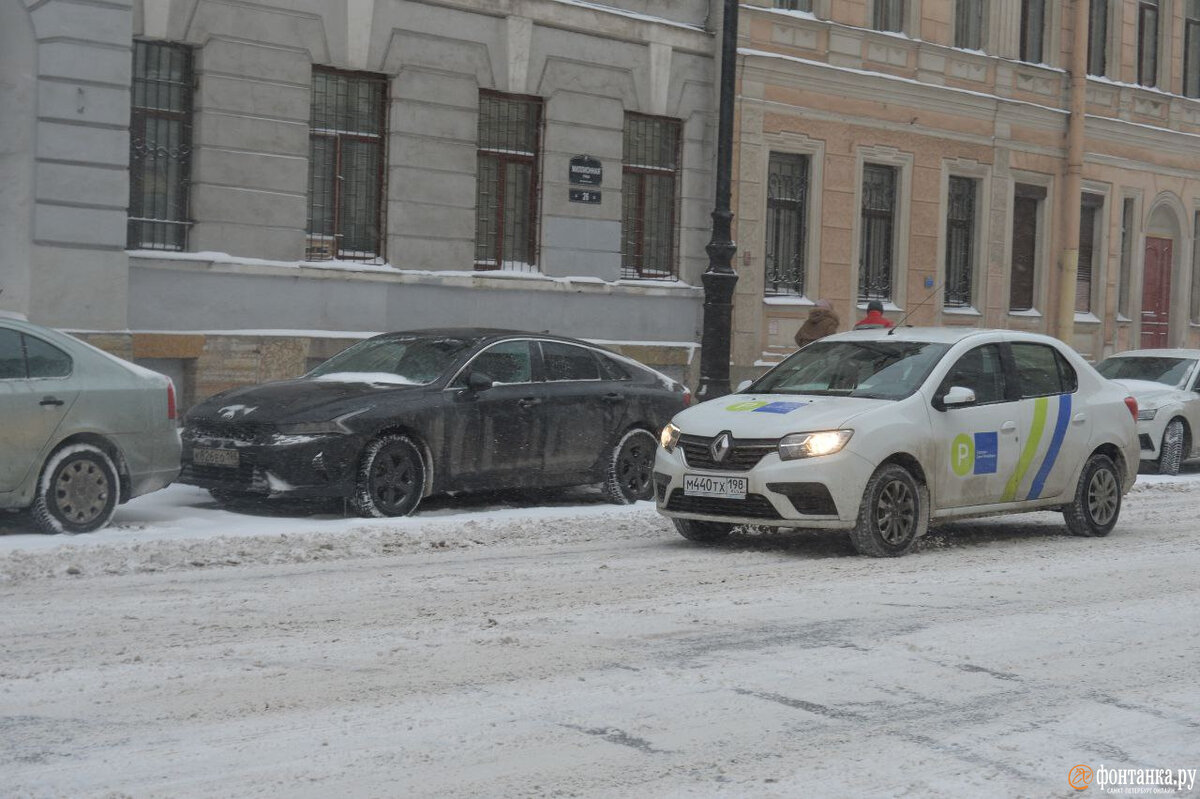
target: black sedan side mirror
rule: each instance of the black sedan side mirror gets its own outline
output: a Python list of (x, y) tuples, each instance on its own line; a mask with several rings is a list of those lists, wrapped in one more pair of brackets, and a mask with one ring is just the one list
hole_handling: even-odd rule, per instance
[(473, 392), (479, 393), (490, 389), (494, 383), (493, 379), (485, 373), (477, 371), (473, 371), (468, 374), (467, 381), (467, 388)]

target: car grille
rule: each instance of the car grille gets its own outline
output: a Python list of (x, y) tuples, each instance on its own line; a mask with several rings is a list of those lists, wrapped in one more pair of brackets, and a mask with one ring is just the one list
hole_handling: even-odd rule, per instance
[(189, 440), (206, 439), (212, 439), (241, 442), (247, 444), (266, 440), (274, 431), (273, 426), (261, 424), (241, 422), (227, 422), (215, 419), (203, 419), (194, 421), (189, 421), (184, 428), (183, 437)]
[(778, 441), (774, 439), (732, 439), (733, 446), (720, 463), (715, 462), (708, 448), (715, 437), (684, 435), (680, 437), (679, 444), (683, 451), (687, 465), (693, 468), (729, 471), (749, 471), (766, 455), (777, 450)]
[(269, 483), (263, 470), (259, 468), (243, 453), (240, 464), (237, 468), (202, 465), (184, 462), (177, 482), (208, 488), (223, 488), (254, 493), (268, 493)]
[(666, 507), (667, 511), (713, 516), (723, 516), (764, 519), (778, 519), (782, 518), (768, 499), (760, 494), (748, 494), (744, 500), (688, 496), (678, 489), (672, 492)]

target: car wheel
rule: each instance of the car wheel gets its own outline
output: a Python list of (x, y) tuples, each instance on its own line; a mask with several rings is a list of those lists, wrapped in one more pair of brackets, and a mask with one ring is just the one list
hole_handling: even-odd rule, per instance
[(604, 484), (604, 494), (609, 501), (618, 504), (630, 504), (638, 500), (647, 500), (653, 497), (653, 484), (652, 477), (655, 454), (658, 444), (654, 436), (644, 429), (634, 429), (625, 434), (613, 450), (607, 469), (607, 478)]
[(888, 463), (876, 470), (865, 488), (856, 523), (850, 534), (852, 544), (860, 554), (876, 557), (894, 557), (906, 554), (921, 535), (927, 530), (929, 517), (928, 489), (913, 477), (909, 470), (897, 464)]
[(678, 532), (685, 538), (691, 541), (703, 543), (712, 543), (725, 538), (730, 534), (734, 526), (733, 523), (713, 522), (683, 519), (672, 519)]
[(1157, 463), (1157, 470), (1159, 475), (1178, 475), (1182, 459), (1184, 439), (1184, 427), (1181, 419), (1176, 418), (1171, 420), (1165, 428), (1160, 448), (1160, 454)]
[(1074, 536), (1104, 537), (1113, 529), (1119, 516), (1121, 504), (1121, 487), (1120, 476), (1111, 459), (1102, 454), (1096, 453), (1091, 456), (1085, 464), (1072, 502), (1063, 508), (1063, 513), (1068, 529)]
[(408, 437), (400, 435), (387, 435), (374, 440), (365, 448), (358, 470), (356, 489), (351, 501), (355, 509), (361, 516), (379, 518), (409, 515), (416, 509), (423, 495), (426, 471), (424, 461), (418, 448)]
[(31, 511), (33, 518), (44, 533), (85, 533), (99, 529), (108, 523), (116, 509), (120, 490), (116, 467), (106, 453), (93, 445), (81, 444), (66, 447), (53, 455), (44, 469)]

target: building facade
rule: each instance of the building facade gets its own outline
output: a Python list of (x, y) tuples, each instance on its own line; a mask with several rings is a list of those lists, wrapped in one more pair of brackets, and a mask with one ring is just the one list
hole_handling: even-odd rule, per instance
[[(1187, 0), (749, 0), (740, 5), (735, 208), (740, 275), (735, 302), (734, 373), (745, 376), (795, 349), (791, 338), (818, 297), (831, 300), (846, 330), (872, 299), (882, 300), (890, 318), (916, 324), (963, 325), (1059, 333), (1058, 298), (1063, 291), (1075, 297), (1068, 342), (1090, 359), (1137, 346), (1200, 346), (1200, 248), (1200, 3)], [(1067, 189), (1073, 35), (1077, 19), (1087, 27), (1087, 71), (1081, 194), (1070, 197)], [(1078, 204), (1080, 236), (1075, 243), (1065, 234), (1071, 204)], [(1076, 279), (1063, 282), (1064, 255), (1078, 247)]]
[(707, 0), (331, 0), (219, 0), (0, 0), (0, 307), (79, 334), (176, 377), (186, 402), (236, 384), (293, 375), (369, 332), (437, 326), (487, 326), (549, 331), (601, 341), (683, 377), (695, 359), (712, 198), (714, 41)]

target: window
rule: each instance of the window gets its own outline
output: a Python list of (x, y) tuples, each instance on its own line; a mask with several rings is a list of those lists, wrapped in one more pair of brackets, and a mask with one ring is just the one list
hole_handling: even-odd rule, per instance
[(1047, 193), (1044, 187), (1017, 183), (1014, 189), (1014, 200), (1009, 311), (1025, 311), (1033, 309), (1035, 300), (1036, 270), (1038, 257), (1041, 211)]
[(0, 329), (0, 379), (53, 378), (70, 376), (72, 369), (72, 360), (67, 354), (57, 347), (39, 339), (12, 330)]
[(312, 79), (307, 260), (321, 260), (339, 258), (370, 260), (382, 258), (384, 152), (387, 81), (383, 76), (313, 67)]
[(767, 186), (767, 239), (765, 249), (765, 295), (801, 295), (805, 293), (808, 205), (809, 156), (801, 155), (770, 153), (769, 160)]
[(1094, 257), (1097, 236), (1099, 232), (1097, 223), (1100, 210), (1103, 206), (1104, 198), (1098, 195), (1083, 193), (1081, 204), (1080, 235), (1077, 275), (1075, 311), (1080, 312), (1090, 312), (1092, 308), (1092, 299), (1093, 273), (1095, 264)]
[(1021, 0), (1020, 61), (1040, 63), (1044, 60), (1043, 50), (1045, 25), (1045, 0)]
[(905, 6), (904, 0), (875, 0), (872, 21), (872, 27), (877, 30), (884, 31), (902, 31), (904, 26), (903, 21)]
[(526, 340), (501, 342), (492, 346), (475, 357), (468, 368), (463, 370), (455, 380), (456, 387), (467, 386), (467, 375), (471, 372), (481, 372), (487, 375), (497, 384), (511, 384), (528, 383), (532, 381), (530, 342)]
[(957, 0), (955, 18), (954, 42), (956, 47), (975, 50), (983, 49), (984, 18), (985, 14), (985, 0)]
[(779, 9), (796, 10), (808, 12), (812, 12), (812, 0), (774, 0), (774, 7)]
[(1159, 0), (1140, 0), (1138, 7), (1138, 83), (1147, 86), (1157, 86), (1159, 22)]
[(501, 94), (483, 91), (480, 95), (478, 129), (475, 269), (483, 270), (506, 269), (520, 271), (536, 271), (536, 248), (538, 201), (538, 170), (543, 107), (541, 98)]
[(22, 379), (27, 376), (23, 349), (21, 343), (21, 334), (16, 331), (0, 328), (0, 380), (7, 379)]
[(863, 175), (858, 299), (862, 301), (891, 299), (893, 262), (897, 172), (897, 167), (874, 164), (864, 164)]
[(1185, 96), (1195, 98), (1200, 97), (1200, 0), (1186, 0), (1183, 69), (1183, 89)]
[(1013, 343), (1011, 347), (1016, 373), (1020, 377), (1021, 398), (1028, 398), (1074, 392), (1077, 388), (1077, 377), (1074, 369), (1066, 359), (1053, 347), (1041, 344), (1025, 343)]
[(1105, 76), (1107, 65), (1108, 15), (1108, 0), (1090, 0), (1089, 11), (1088, 60), (1088, 74)]
[(542, 341), (541, 346), (545, 372), (545, 380), (550, 381), (563, 381), (600, 380), (599, 367), (592, 352), (584, 348), (558, 342)]
[(971, 389), (975, 394), (975, 404), (986, 404), (1000, 402), (1007, 400), (1003, 365), (998, 345), (991, 344), (974, 348), (961, 357), (946, 376), (938, 393), (943, 395), (952, 385)]
[(627, 113), (625, 119), (623, 155), (622, 216), (622, 278), (669, 278), (675, 275), (675, 240), (680, 124), (678, 120)]
[(189, 192), (192, 148), (193, 74), (191, 50), (185, 46), (158, 42), (134, 41), (130, 131), (130, 191), (127, 230), (127, 246), (131, 248), (182, 250), (186, 249), (189, 226)]
[(1134, 207), (1135, 201), (1131, 198), (1126, 198), (1123, 202), (1121, 226), (1121, 256), (1118, 289), (1118, 298), (1117, 313), (1129, 319), (1129, 301), (1131, 268), (1134, 232)]
[(945, 287), (945, 306), (950, 307), (966, 307), (972, 305), (973, 279), (975, 256), (976, 204), (978, 180), (953, 176), (949, 178), (948, 197)]
[(1193, 260), (1191, 293), (1190, 302), (1190, 318), (1193, 323), (1200, 323), (1200, 211), (1195, 211), (1194, 215), (1193, 228)]

